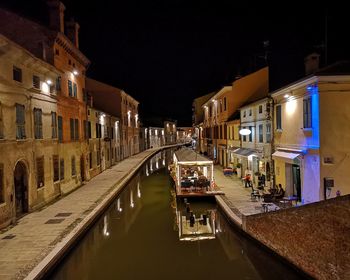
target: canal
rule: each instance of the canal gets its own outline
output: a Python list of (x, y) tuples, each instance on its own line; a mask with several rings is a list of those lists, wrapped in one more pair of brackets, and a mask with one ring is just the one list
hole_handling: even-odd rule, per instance
[(167, 165), (171, 158), (171, 151), (167, 150), (157, 154), (147, 162), (95, 224), (46, 279), (176, 279), (303, 279), (296, 272), (233, 228), (221, 213), (214, 201), (176, 201), (172, 187), (172, 183), (167, 171)]

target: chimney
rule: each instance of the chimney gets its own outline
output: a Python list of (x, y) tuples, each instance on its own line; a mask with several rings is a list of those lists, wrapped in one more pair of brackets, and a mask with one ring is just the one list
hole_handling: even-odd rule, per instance
[(62, 33), (64, 33), (64, 15), (65, 7), (61, 1), (57, 0), (47, 0), (47, 4), (49, 8), (49, 24), (50, 28), (51, 28)]
[(304, 60), (305, 68), (305, 75), (309, 75), (316, 72), (319, 68), (319, 59), (320, 55), (317, 53), (311, 53), (310, 55), (306, 56)]
[(75, 19), (72, 19), (66, 23), (66, 29), (67, 36), (76, 47), (79, 48), (79, 29), (80, 27), (78, 23), (73, 20)]

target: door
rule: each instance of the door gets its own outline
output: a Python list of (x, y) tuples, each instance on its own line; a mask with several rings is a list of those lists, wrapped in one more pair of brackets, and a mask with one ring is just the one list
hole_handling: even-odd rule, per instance
[(15, 201), (16, 217), (21, 217), (24, 213), (28, 212), (28, 199), (27, 172), (26, 167), (23, 162), (18, 162), (15, 168), (14, 175), (14, 183)]
[(298, 197), (298, 201), (301, 201), (301, 188), (300, 171), (300, 167), (297, 165), (292, 165), (292, 169), (293, 187), (293, 195)]

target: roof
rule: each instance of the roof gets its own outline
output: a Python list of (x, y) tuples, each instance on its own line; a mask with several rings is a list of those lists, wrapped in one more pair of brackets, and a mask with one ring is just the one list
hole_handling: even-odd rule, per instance
[(350, 75), (350, 61), (339, 61), (335, 63), (325, 67), (317, 71), (316, 71), (314, 75), (318, 76), (333, 75)]
[(204, 157), (190, 149), (186, 148), (181, 148), (181, 149), (176, 151), (175, 153), (176, 159), (177, 157), (178, 162), (185, 163), (187, 162), (192, 163), (197, 162), (195, 163), (202, 164), (213, 164), (213, 161)]
[(300, 85), (302, 85), (306, 83), (311, 83), (317, 80), (317, 76), (335, 76), (350, 75), (350, 61), (339, 61), (335, 63), (325, 67), (318, 70), (314, 73), (307, 76), (301, 78), (295, 81), (275, 90), (270, 93), (271, 95), (276, 96), (282, 93), (283, 91), (292, 87), (296, 87)]
[(110, 86), (94, 80), (92, 79), (86, 78), (86, 90), (92, 95), (93, 99), (93, 107), (94, 107), (113, 116), (121, 117), (121, 90), (117, 88), (114, 88)]
[(85, 67), (89, 66), (90, 62), (86, 56), (67, 38), (65, 34), (49, 28), (43, 25), (3, 8), (0, 8), (0, 32), (18, 44), (26, 49), (37, 57), (41, 59), (43, 58), (43, 48), (46, 47), (47, 54), (45, 59), (53, 65), (53, 46), (56, 41), (65, 47), (71, 55)]

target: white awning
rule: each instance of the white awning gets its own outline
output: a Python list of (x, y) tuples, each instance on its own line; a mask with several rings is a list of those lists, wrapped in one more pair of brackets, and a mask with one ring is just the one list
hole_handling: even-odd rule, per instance
[(296, 162), (295, 160), (300, 156), (303, 154), (299, 153), (295, 153), (279, 151), (277, 151), (272, 154), (272, 158), (275, 159), (284, 161), (288, 163), (295, 164)]

